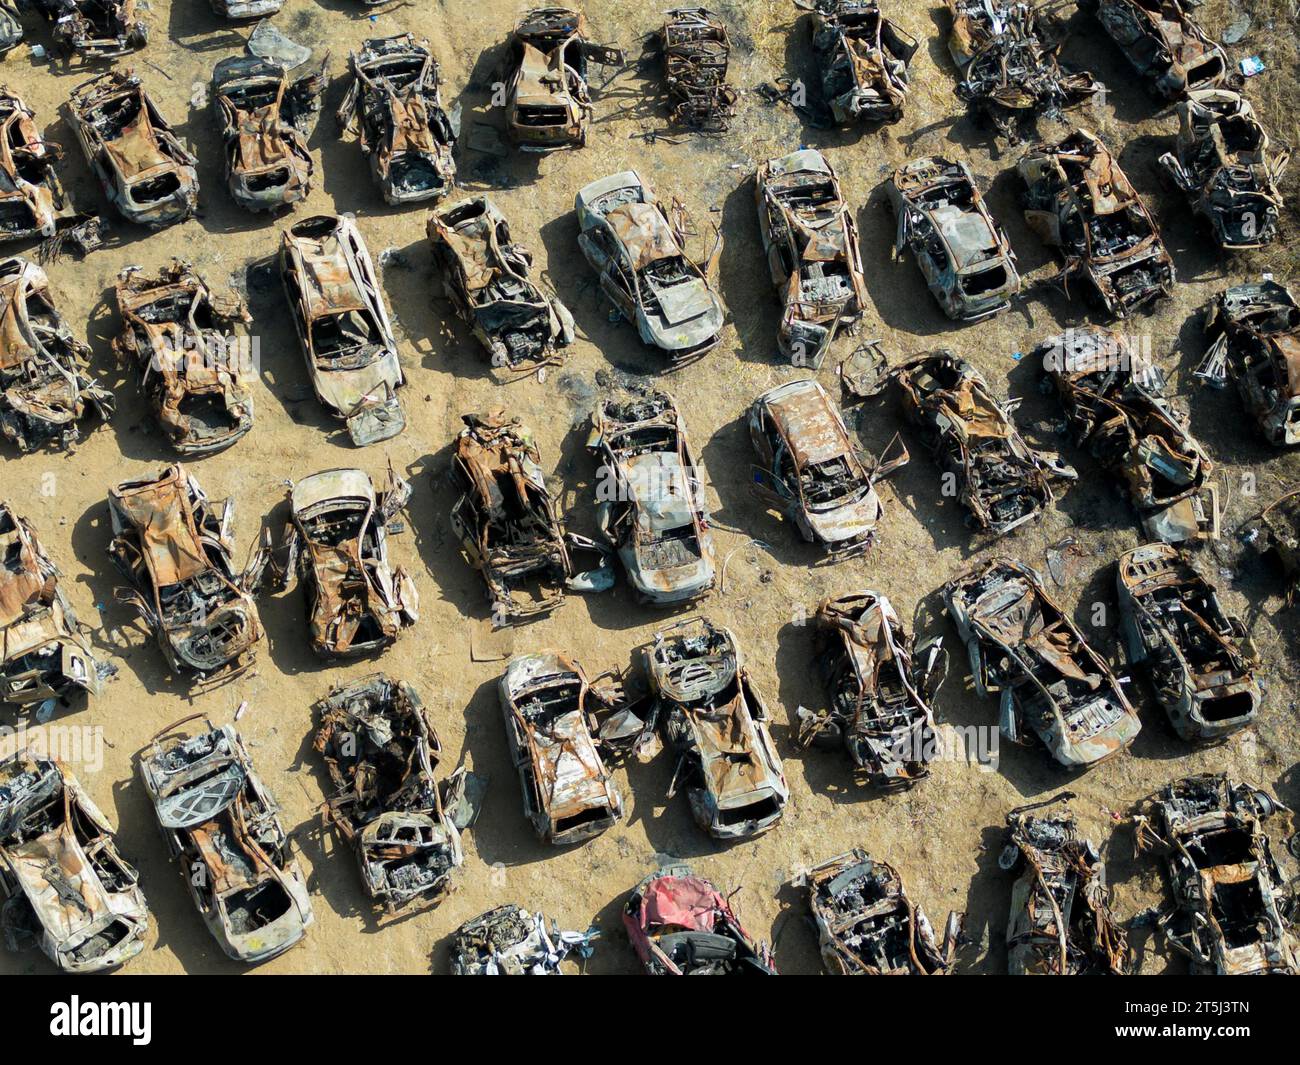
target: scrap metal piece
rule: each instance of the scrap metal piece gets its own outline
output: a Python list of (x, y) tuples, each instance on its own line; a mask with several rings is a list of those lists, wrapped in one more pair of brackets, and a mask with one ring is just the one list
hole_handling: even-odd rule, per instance
[(276, 13), (282, 8), (284, 0), (209, 0), (213, 12), (219, 16), (232, 20), (242, 20), (265, 17)]
[(1024, 186), (1022, 201), (1026, 222), (1062, 260), (1061, 270), (1051, 281), (1068, 294), (1068, 285), (1077, 279), (1084, 285), (1086, 299), (1110, 316), (1124, 318), (1142, 306), (1171, 295), (1176, 278), (1173, 263), (1149, 211), (1107, 147), (1093, 133), (1080, 128), (1054, 144), (1038, 143), (1021, 158), (1017, 169)]
[(54, 42), (67, 53), (94, 60), (114, 58), (144, 47), (148, 39), (148, 27), (142, 15), (148, 6), (133, 0), (29, 0), (30, 4), (51, 24)]
[(653, 716), (679, 761), (668, 797), (684, 786), (695, 822), (716, 839), (751, 838), (776, 826), (790, 797), (781, 762), (769, 730), (769, 714), (764, 699), (752, 681), (734, 633), (703, 618), (687, 619), (654, 634), (654, 644), (643, 652), (655, 702)]
[(315, 216), (297, 223), (282, 233), (279, 260), (280, 272), (316, 397), (329, 413), (344, 421), (352, 442), (360, 447), (390, 439), (403, 431), (407, 420), (396, 391), (406, 383), (387, 309), (370, 255), (352, 215)]
[(1263, 821), (1283, 813), (1290, 822), (1292, 813), (1271, 795), (1244, 782), (1236, 783), (1226, 774), (1204, 774), (1171, 782), (1141, 804), (1135, 820), (1138, 851), (1158, 850), (1174, 906), (1157, 922), (1169, 947), (1188, 958), (1194, 975), (1300, 975), (1300, 942), (1293, 923), (1294, 888), (1277, 863)]
[(967, 164), (934, 157), (908, 163), (894, 171), (886, 190), (897, 222), (894, 255), (898, 260), (909, 247), (932, 293), (948, 318), (968, 323), (1005, 311), (1022, 286), (1015, 255), (1001, 225), (992, 216)]
[[(723, 306), (700, 267), (685, 254), (681, 226), (673, 223), (648, 182), (637, 171), (627, 171), (588, 184), (577, 193), (575, 204), (580, 230), (578, 243), (591, 266), (598, 272), (600, 285), (618, 313), (635, 324), (642, 342), (667, 353), (672, 369), (700, 357), (718, 345), (725, 316)], [(674, 215), (681, 206), (674, 201)]]
[(755, 941), (743, 928), (728, 901), (710, 881), (695, 875), (688, 865), (680, 864), (665, 867), (642, 880), (624, 906), (623, 921), (633, 947), (646, 973), (653, 975), (777, 975), (771, 951), (765, 942)]
[(1010, 975), (1127, 975), (1133, 963), (1125, 933), (1111, 913), (1112, 896), (1106, 881), (1105, 865), (1093, 842), (1080, 834), (1073, 814), (1067, 811), (1053, 816), (1031, 816), (1031, 812), (1074, 797), (1070, 791), (1011, 811), (1007, 818), (1006, 844), (998, 863), (1006, 872), (1018, 874), (1011, 893), (1011, 914), (1006, 934)]
[(301, 940), (314, 919), (306, 881), (281, 822), (277, 803), (256, 773), (245, 744), (232, 724), (215, 727), (208, 721), (200, 732), (179, 731), (181, 725), (203, 715), (195, 714), (162, 729), (136, 757), (140, 779), (152, 803), (171, 857), (178, 864), (194, 905), (223, 951), (234, 960), (254, 965), (282, 954)]
[(901, 120), (910, 90), (908, 66), (920, 43), (881, 13), (877, 0), (793, 0), (798, 7), (813, 12), (813, 46), (821, 65), (821, 94), (837, 125), (848, 126), (858, 123), (895, 123)]
[(659, 44), (664, 60), (664, 81), (673, 120), (690, 128), (711, 132), (725, 132), (736, 112), (738, 92), (726, 82), (731, 46), (726, 25), (715, 13), (703, 7), (672, 9), (666, 13), (666, 20), (659, 32)]
[(1105, 30), (1119, 47), (1135, 71), (1146, 80), (1156, 93), (1168, 100), (1175, 100), (1192, 91), (1221, 87), (1231, 74), (1224, 51), (1188, 13), (1182, 0), (1088, 0)]
[(576, 329), (572, 315), (557, 296), (546, 296), (531, 278), (533, 255), (524, 245), (513, 241), (508, 221), (490, 198), (480, 194), (433, 211), (429, 218), (426, 232), (442, 277), (444, 292), (461, 318), (470, 325), (476, 338), (490, 354), (492, 366), (513, 370), (525, 367), (530, 369), (563, 361), (557, 349), (573, 344)]
[(345, 685), (337, 685), (312, 708), (318, 725), (312, 746), (324, 761), (334, 790), (325, 815), (355, 852), (368, 897), (384, 904), (389, 914), (416, 900), (434, 904), (450, 892), (464, 860), (460, 832), (444, 808), (442, 792), (434, 776), (442, 746), (412, 685), (375, 673)]
[(87, 974), (117, 968), (141, 952), (149, 923), (149, 913), (136, 870), (119, 854), (112, 826), (66, 766), (27, 750), (21, 750), (0, 762), (0, 897), (0, 920), (10, 949), (16, 949), (20, 931), (36, 939), (42, 952), (64, 973)]
[(562, 975), (561, 963), (571, 952), (585, 958), (592, 952), (591, 942), (601, 935), (594, 927), (585, 932), (562, 931), (556, 922), (539, 913), (532, 913), (515, 904), (507, 904), (493, 909), (463, 924), (453, 935), (451, 941), (451, 970), (453, 975)]
[(254, 415), (250, 386), (254, 374), (248, 329), (251, 317), (239, 296), (216, 297), (188, 261), (173, 259), (154, 276), (129, 266), (119, 274), (115, 290), (116, 305), (124, 323), (112, 345), (118, 359), (137, 368), (140, 386), (172, 447), (183, 456), (210, 454), (231, 446), (252, 428)]
[(1000, 696), (1000, 731), (1009, 742), (1026, 744), (1038, 740), (1059, 764), (1072, 769), (1091, 767), (1120, 753), (1130, 745), (1141, 729), (1140, 720), (1107, 662), (1088, 644), (1070, 616), (1051, 597), (1035, 569), (1008, 558), (994, 558), (952, 579), (943, 589), (944, 602), (968, 651), (975, 692), (981, 697)]
[(68, 119), (86, 158), (110, 203), (127, 221), (156, 229), (189, 219), (197, 209), (199, 185), (195, 158), (181, 143), (133, 71), (110, 70), (74, 88), (68, 106)]
[(52, 443), (66, 449), (81, 438), (80, 423), (93, 413), (106, 422), (113, 415), (115, 404), (112, 394), (89, 375), (90, 348), (74, 336), (55, 305), (46, 273), (41, 267), (20, 257), (0, 260), (0, 434), (26, 453)]

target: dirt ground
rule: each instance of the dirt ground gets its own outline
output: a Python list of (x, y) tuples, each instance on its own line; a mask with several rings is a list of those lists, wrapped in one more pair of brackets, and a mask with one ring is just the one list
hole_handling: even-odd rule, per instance
[[(731, 132), (715, 137), (673, 135), (666, 127), (654, 64), (635, 62), (664, 5), (658, 0), (588, 0), (593, 38), (628, 48), (630, 64), (596, 93), (596, 120), (586, 149), (539, 158), (458, 151), (464, 188), (491, 193), (577, 320), (580, 338), (564, 368), (504, 386), (441, 295), (424, 236), (425, 207), (386, 208), (355, 142), (338, 140), (332, 114), (345, 88), (346, 54), (365, 38), (409, 30), (431, 42), (465, 126), (483, 120), (504, 38), (524, 6), (515, 0), (402, 3), (373, 12), (352, 0), (288, 0), (275, 23), (296, 40), (332, 54), (332, 80), (312, 145), (318, 176), (309, 202), (286, 217), (253, 216), (235, 208), (224, 188), (218, 132), (202, 93), (214, 63), (239, 51), (248, 28), (224, 23), (201, 3), (152, 0), (150, 45), (128, 60), (200, 159), (201, 216), (153, 235), (121, 224), (115, 246), (49, 268), (58, 301), (118, 396), (118, 417), (68, 453), (4, 454), (3, 493), (33, 522), (64, 571), (68, 592), (121, 672), (100, 699), (56, 723), (103, 727), (103, 768), (78, 770), (138, 868), (155, 918), (146, 949), (125, 972), (237, 972), (205, 930), (165, 852), (132, 758), (159, 727), (196, 710), (223, 722), (247, 699), (241, 728), (302, 849), (317, 918), (304, 943), (259, 972), (445, 972), (445, 939), (462, 921), (508, 900), (544, 911), (568, 929), (598, 923), (604, 934), (586, 971), (634, 972), (619, 913), (628, 890), (662, 862), (685, 859), (729, 893), (750, 931), (773, 942), (782, 972), (820, 970), (804, 898), (788, 882), (799, 869), (859, 845), (897, 865), (936, 925), (954, 908), (968, 913), (963, 971), (1004, 972), (1009, 880), (996, 866), (1006, 811), (1069, 786), (1075, 812), (1108, 857), (1119, 915), (1128, 919), (1163, 900), (1156, 867), (1136, 858), (1123, 816), (1131, 803), (1177, 775), (1225, 769), (1298, 803), (1295, 615), (1284, 608), (1276, 579), (1243, 553), (1231, 530), (1300, 475), (1300, 459), (1265, 446), (1253, 434), (1233, 393), (1197, 391), (1189, 370), (1202, 351), (1198, 311), (1215, 290), (1259, 275), (1263, 259), (1220, 260), (1154, 170), (1177, 126), (1173, 113), (1150, 98), (1096, 23), (1083, 16), (1065, 54), (1111, 87), (1105, 103), (1073, 117), (1104, 136), (1157, 215), (1180, 276), (1173, 298), (1133, 322), (1190, 406), (1194, 429), (1219, 465), (1228, 535), (1198, 558), (1245, 621), (1264, 658), (1265, 705), (1257, 729), (1206, 751), (1176, 739), (1146, 687), (1135, 687), (1145, 728), (1130, 752), (1076, 779), (1062, 774), (1041, 751), (1002, 746), (997, 770), (946, 760), (914, 791), (882, 798), (853, 784), (841, 755), (796, 750), (790, 726), (797, 705), (820, 705), (802, 613), (826, 595), (866, 587), (885, 592), (921, 632), (947, 635), (954, 667), (936, 705), (942, 725), (994, 725), (997, 706), (977, 699), (936, 590), (973, 561), (1001, 552), (1043, 567), (1046, 546), (1073, 535), (1084, 549), (1058, 597), (1115, 662), (1113, 559), (1142, 535), (1122, 495), (1057, 429), (1061, 414), (1039, 388), (1040, 369), (1017, 355), (1080, 317), (1079, 306), (1031, 286), (1009, 314), (962, 328), (942, 317), (911, 260), (893, 263), (883, 181), (903, 161), (932, 153), (969, 160), (1031, 283), (1056, 269), (1016, 208), (1015, 145), (997, 151), (956, 100), (942, 4), (886, 2), (887, 12), (920, 40), (905, 120), (879, 132), (818, 131), (752, 90), (785, 75), (810, 79), (810, 19), (786, 0), (713, 0), (733, 30), (732, 82), (747, 90)], [(727, 583), (702, 609), (737, 634), (773, 712), (792, 797), (782, 824), (761, 839), (720, 847), (694, 827), (683, 795), (667, 802), (671, 757), (618, 773), (629, 811), (622, 825), (573, 850), (540, 845), (524, 820), (495, 695), (503, 663), (471, 661), (471, 631), (489, 615), (481, 581), (461, 559), (448, 527), (448, 455), (462, 413), (506, 406), (532, 427), (574, 529), (592, 532), (594, 464), (584, 450), (586, 416), (598, 388), (623, 376), (656, 375), (659, 365), (627, 323), (612, 321), (577, 246), (573, 195), (586, 182), (630, 167), (693, 208), (705, 253), (715, 224), (726, 237), (717, 280), (730, 317), (720, 349), (669, 378), (705, 467)], [(262, 599), (266, 637), (254, 673), (200, 693), (167, 673), (158, 649), (114, 601), (105, 494), (113, 482), (156, 473), (173, 459), (125, 373), (112, 364), (113, 278), (128, 263), (155, 269), (174, 254), (189, 258), (215, 287), (228, 284), (248, 295), (262, 352), (255, 429), (229, 451), (191, 464), (211, 498), (235, 498), (240, 552), (265, 526), (280, 532), (287, 481), (328, 467), (359, 466), (379, 476), (388, 457), (416, 486), (406, 534), (393, 540), (394, 559), (411, 567), (423, 597), (421, 622), (380, 659), (332, 667), (311, 655), (299, 590)], [(893, 359), (946, 345), (973, 361), (996, 389), (1024, 401), (1017, 417), (1031, 443), (1060, 451), (1082, 474), (1042, 522), (998, 542), (971, 536), (914, 437), (912, 463), (884, 488), (882, 542), (873, 555), (831, 568), (747, 493), (751, 452), (742, 416), (757, 394), (799, 374), (776, 356), (778, 309), (761, 252), (752, 181), (757, 163), (807, 144), (822, 148), (837, 168), (859, 224), (870, 301), (861, 335), (882, 338)], [(317, 825), (324, 775), (310, 746), (310, 705), (334, 683), (378, 669), (413, 682), (431, 710), (450, 770), (463, 760), (492, 780), (458, 890), (434, 911), (378, 922), (349, 853)], [(315, 403), (277, 279), (262, 268), (285, 224), (313, 213), (353, 211), (374, 256), (393, 248), (382, 274), (409, 380), (405, 434), (360, 452)], [(550, 618), (513, 631), (514, 649), (567, 648), (591, 670), (639, 668), (640, 650), (671, 615), (638, 605), (622, 581), (611, 595), (571, 598)], [(105, 205), (59, 110), (86, 72), (33, 59), (26, 44), (4, 59), (1, 79), (26, 97), (49, 137), (69, 146), (65, 177), (78, 202)], [(1295, 26), (1257, 20), (1232, 57), (1261, 54), (1272, 69), (1254, 84), (1274, 93), (1294, 77)], [(893, 397), (854, 417), (865, 446), (878, 451), (901, 425)], [(1143, 972), (1182, 970), (1142, 928), (1132, 932)], [(0, 971), (47, 972), (36, 953), (0, 958)], [(27, 17), (28, 42), (49, 42), (47, 28)], [(1067, 127), (1044, 119), (1039, 133), (1055, 138)], [(1094, 602), (1106, 604), (1105, 624), (1092, 626)], [(820, 375), (834, 389), (832, 359)]]

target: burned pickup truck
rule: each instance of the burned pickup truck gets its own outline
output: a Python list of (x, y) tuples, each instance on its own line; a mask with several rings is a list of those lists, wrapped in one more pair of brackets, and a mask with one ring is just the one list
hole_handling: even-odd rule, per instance
[(1295, 931), (1296, 901), (1293, 884), (1277, 863), (1263, 821), (1290, 811), (1267, 793), (1244, 783), (1235, 783), (1225, 774), (1205, 774), (1171, 782), (1142, 804), (1134, 818), (1138, 852), (1159, 851), (1173, 903), (1156, 922), (1171, 949), (1189, 959), (1193, 975), (1300, 975), (1300, 942)]
[(1034, 450), (1024, 440), (1010, 418), (1019, 402), (998, 402), (977, 370), (946, 348), (920, 356), (898, 367), (895, 372), (906, 420), (918, 427), (942, 471), (942, 494), (955, 497), (966, 510), (968, 525), (1000, 536), (1041, 515), (1054, 498), (1052, 479), (1075, 480), (1078, 474), (1054, 454)]
[(134, 72), (110, 70), (74, 88), (68, 106), (68, 119), (89, 164), (110, 203), (127, 221), (155, 229), (181, 222), (191, 217), (197, 208), (199, 188), (195, 157), (183, 146)]
[(341, 129), (357, 136), (387, 204), (397, 204), (442, 198), (452, 190), (456, 173), (453, 150), (458, 135), (440, 99), (440, 69), (427, 45), (408, 34), (364, 40), (361, 50), (350, 54), (351, 85), (336, 115)]
[(726, 83), (731, 47), (726, 25), (717, 15), (704, 7), (672, 9), (666, 13), (666, 20), (659, 32), (658, 41), (664, 64), (664, 80), (672, 119), (685, 127), (711, 132), (725, 132), (736, 111), (738, 92)]
[(1146, 80), (1155, 93), (1168, 100), (1175, 100), (1192, 91), (1218, 87), (1228, 79), (1230, 73), (1226, 56), (1220, 45), (1211, 40), (1187, 11), (1183, 0), (1087, 0), (1106, 31), (1119, 47), (1135, 71)]
[(599, 930), (594, 927), (585, 932), (562, 931), (555, 921), (540, 913), (532, 913), (515, 904), (505, 904), (471, 919), (453, 933), (450, 948), (450, 967), (453, 975), (561, 975), (561, 962), (572, 952), (585, 959), (592, 951), (591, 942), (599, 936)]
[(61, 972), (83, 974), (115, 969), (142, 951), (150, 917), (136, 870), (119, 854), (111, 825), (65, 766), (23, 749), (0, 762), (0, 921), (9, 950), (33, 941)]
[(476, 339), (489, 351), (492, 367), (533, 372), (541, 366), (563, 361), (558, 349), (571, 345), (576, 335), (573, 317), (557, 296), (546, 296), (531, 278), (533, 255), (525, 246), (512, 240), (509, 222), (490, 198), (484, 195), (464, 199), (431, 212), (426, 231), (435, 261), (441, 273), (444, 291), (460, 318), (470, 325)]
[(238, 295), (216, 296), (186, 260), (174, 259), (154, 276), (132, 266), (120, 272), (114, 295), (124, 325), (112, 344), (119, 360), (137, 369), (140, 387), (172, 448), (185, 456), (211, 454), (234, 444), (252, 428), (254, 412), (250, 386), (255, 375), (248, 329), (251, 317)]
[(1074, 816), (1068, 812), (1052, 816), (1034, 816), (1035, 811), (1074, 798), (1073, 792), (1064, 792), (1049, 799), (1012, 810), (1007, 817), (1006, 842), (997, 862), (1002, 870), (1017, 875), (1011, 894), (1011, 911), (1006, 934), (1010, 975), (1126, 975), (1133, 967), (1126, 934), (1113, 915), (1104, 862), (1094, 844), (1079, 832)]
[(204, 716), (196, 713), (162, 729), (137, 756), (138, 775), (152, 803), (172, 860), (178, 864), (193, 902), (220, 948), (234, 960), (255, 965), (284, 953), (302, 939), (314, 919), (306, 881), (279, 817), (279, 807), (256, 773), (242, 738), (232, 725), (215, 726), (205, 721), (206, 729), (192, 734), (178, 730), (187, 722)]
[(1271, 151), (1269, 137), (1255, 115), (1254, 107), (1244, 95), (1224, 89), (1195, 90), (1177, 104), (1180, 126), (1173, 151), (1160, 156), (1160, 164), (1186, 196), (1195, 215), (1208, 227), (1219, 247), (1226, 251), (1256, 249), (1271, 243), (1278, 235), (1278, 218), (1284, 204), (1278, 185), (1289, 163), (1290, 150)]
[(819, 711), (797, 708), (799, 747), (843, 748), (864, 782), (882, 789), (909, 787), (930, 774), (929, 764), (938, 749), (931, 701), (946, 675), (948, 657), (940, 639), (927, 641), (918, 648), (887, 598), (869, 589), (823, 600), (817, 608), (814, 650), (816, 666), (829, 699), (829, 707)]
[(848, 126), (858, 123), (895, 123), (901, 120), (910, 90), (908, 66), (919, 46), (919, 42), (882, 14), (877, 0), (793, 0), (797, 6), (813, 13), (813, 47), (819, 61), (822, 101), (837, 125)]
[(1122, 627), (1130, 663), (1147, 666), (1156, 695), (1181, 739), (1192, 741), (1219, 740), (1254, 723), (1262, 698), (1256, 675), (1260, 662), (1240, 620), (1223, 608), (1217, 589), (1194, 568), (1188, 555), (1167, 544), (1151, 544), (1125, 552), (1116, 562), (1116, 580)]
[(67, 449), (81, 437), (81, 423), (93, 414), (106, 421), (113, 415), (115, 402), (112, 393), (95, 382), (88, 370), (89, 347), (74, 336), (54, 302), (47, 275), (41, 267), (20, 257), (0, 260), (0, 436), (14, 443), (20, 452), (31, 452), (52, 443)]
[(984, 699), (996, 694), (1000, 701), (1000, 731), (1008, 741), (1021, 744), (1040, 742), (1058, 763), (1070, 769), (1088, 768), (1120, 753), (1130, 745), (1141, 729), (1140, 720), (1108, 664), (1086, 641), (1075, 622), (1051, 599), (1037, 571), (1009, 558), (994, 558), (951, 580), (943, 590), (945, 604), (968, 651), (975, 693)]
[(667, 743), (678, 759), (668, 797), (684, 786), (695, 822), (716, 839), (750, 838), (769, 829), (779, 821), (790, 796), (781, 762), (770, 734), (768, 707), (751, 680), (735, 635), (703, 618), (686, 620), (655, 634), (653, 645), (644, 652), (655, 703), (652, 713)]
[(75, 55), (85, 60), (103, 60), (122, 56), (147, 45), (148, 27), (142, 15), (148, 5), (132, 0), (30, 0), (31, 6), (51, 23), (54, 41), (67, 55)]
[(962, 915), (951, 912), (940, 944), (924, 911), (910, 900), (899, 872), (890, 864), (870, 858), (866, 852), (857, 848), (813, 867), (795, 880), (795, 887), (807, 887), (824, 967), (831, 975), (943, 975), (950, 974), (962, 934)]

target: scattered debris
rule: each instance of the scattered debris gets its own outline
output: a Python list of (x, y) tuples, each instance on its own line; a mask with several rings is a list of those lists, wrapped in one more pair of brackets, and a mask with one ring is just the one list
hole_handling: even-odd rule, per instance
[(451, 970), (453, 975), (562, 975), (560, 964), (572, 952), (585, 959), (593, 952), (592, 942), (601, 936), (594, 926), (585, 932), (561, 931), (555, 921), (509, 903), (489, 911), (465, 923), (453, 934), (451, 942)]
[(690, 128), (712, 132), (725, 132), (735, 114), (738, 97), (737, 91), (726, 83), (731, 46), (726, 26), (717, 15), (704, 7), (672, 9), (666, 13), (666, 20), (659, 33), (659, 43), (664, 63), (664, 80), (673, 120)]

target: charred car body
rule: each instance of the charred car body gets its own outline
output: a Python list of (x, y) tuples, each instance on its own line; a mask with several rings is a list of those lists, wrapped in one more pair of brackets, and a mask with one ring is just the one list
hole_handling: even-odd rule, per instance
[(670, 111), (674, 121), (691, 128), (713, 132), (724, 132), (735, 113), (738, 95), (735, 89), (726, 83), (731, 46), (726, 26), (717, 15), (704, 7), (671, 9), (659, 34), (659, 45), (663, 55), (665, 83)]
[(336, 117), (345, 131), (356, 134), (387, 204), (396, 204), (441, 198), (452, 190), (456, 173), (453, 150), (458, 135), (440, 99), (440, 70), (425, 41), (417, 43), (412, 34), (365, 40), (360, 51), (349, 56), (353, 81)]
[(188, 262), (175, 258), (154, 276), (130, 266), (119, 275), (114, 294), (124, 326), (112, 345), (120, 360), (136, 366), (141, 388), (171, 446), (183, 456), (209, 454), (230, 446), (252, 429), (254, 412), (250, 388), (253, 372), (248, 326), (252, 319), (238, 295), (216, 296)]
[(948, 317), (958, 321), (973, 321), (1005, 311), (1022, 286), (1014, 254), (1005, 233), (988, 209), (966, 164), (934, 157), (907, 164), (895, 171), (886, 190), (898, 224), (894, 252), (896, 260), (910, 248), (932, 294)]
[(1155, 92), (1166, 99), (1173, 100), (1195, 90), (1218, 87), (1229, 75), (1227, 59), (1221, 47), (1210, 39), (1186, 10), (1182, 0), (1089, 0), (1103, 26), (1139, 75), (1144, 78)]
[(1300, 597), (1300, 486), (1292, 486), (1255, 516), (1242, 525), (1241, 537), (1245, 542), (1253, 544), (1261, 556), (1274, 564), (1285, 584), (1287, 604), (1292, 606)]
[(123, 964), (142, 951), (150, 917), (135, 869), (118, 852), (112, 827), (75, 778), (62, 764), (23, 750), (0, 762), (0, 897), (0, 921), (11, 949), (30, 937), (61, 971), (81, 974), (104, 971)]
[(23, 29), (15, 3), (10, 0), (0, 0), (0, 57), (5, 54), (21, 42), (23, 35)]
[(165, 728), (137, 756), (139, 776), (153, 805), (172, 859), (180, 865), (191, 898), (212, 935), (228, 957), (254, 965), (279, 955), (301, 940), (314, 919), (305, 879), (280, 820), (277, 803), (256, 774), (243, 740), (231, 724), (190, 734), (176, 731), (192, 716)]
[(836, 124), (846, 126), (856, 123), (899, 122), (910, 90), (908, 66), (920, 43), (884, 16), (876, 0), (794, 0), (797, 6), (813, 12), (813, 46), (821, 64), (821, 93)]
[(585, 959), (593, 951), (589, 943), (600, 934), (595, 928), (586, 932), (562, 931), (554, 921), (539, 913), (532, 913), (515, 904), (506, 904), (489, 911), (465, 923), (453, 934), (450, 949), (452, 975), (561, 975), (560, 964), (569, 953), (576, 953)]
[(558, 297), (545, 295), (531, 277), (533, 254), (523, 245), (512, 240), (508, 221), (488, 196), (475, 196), (434, 211), (427, 222), (427, 235), (442, 276), (444, 292), (460, 317), (472, 327), (475, 338), (489, 351), (492, 365), (510, 370), (535, 367), (560, 361), (558, 349), (572, 345), (576, 328), (571, 314)]
[(1071, 769), (1089, 767), (1116, 755), (1128, 747), (1141, 729), (1140, 720), (1108, 665), (1087, 642), (1071, 618), (1053, 601), (1036, 571), (1009, 558), (995, 558), (951, 580), (942, 591), (947, 608), (968, 651), (975, 690), (980, 697), (999, 696), (1001, 733), (1012, 743), (1028, 743), (1035, 737), (1061, 765)]
[(136, 0), (32, 0), (32, 6), (52, 24), (54, 42), (67, 53), (93, 60), (114, 58), (144, 47), (148, 38), (147, 26), (141, 15), (148, 5), (138, 5)]
[(295, 224), (282, 234), (279, 263), (281, 275), (316, 396), (329, 413), (344, 421), (352, 443), (362, 446), (390, 439), (405, 429), (405, 415), (396, 390), (406, 383), (384, 298), (367, 248), (351, 216), (316, 216)]

